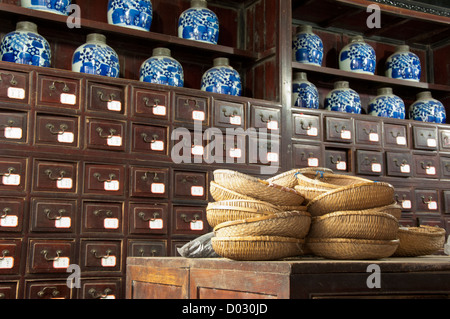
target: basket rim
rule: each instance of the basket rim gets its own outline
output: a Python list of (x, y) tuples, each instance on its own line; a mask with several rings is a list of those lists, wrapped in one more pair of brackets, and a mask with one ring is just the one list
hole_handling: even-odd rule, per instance
[(398, 245), (400, 241), (399, 239), (385, 240), (371, 239), (367, 239), (345, 238), (308, 238), (307, 241), (308, 244), (317, 244), (338, 243), (358, 244), (383, 245)]
[(225, 191), (233, 195), (235, 195), (242, 198), (242, 199), (249, 200), (257, 200), (250, 196), (244, 195), (229, 189), (223, 186), (212, 180), (211, 182), (210, 180), (210, 188), (213, 187), (215, 187)]
[(314, 186), (321, 186), (325, 188), (332, 189), (337, 189), (343, 186), (337, 184), (329, 183), (320, 179), (314, 179), (307, 175), (312, 175), (317, 176), (318, 172), (321, 172), (321, 177), (325, 178), (328, 177), (332, 177), (341, 179), (354, 180), (358, 183), (373, 182), (366, 178), (361, 177), (352, 175), (340, 174), (336, 174), (338, 173), (317, 170), (315, 171), (305, 171), (300, 173), (296, 175), (297, 179), (301, 179), (308, 183), (315, 184)]
[(299, 239), (291, 237), (273, 236), (239, 236), (235, 237), (212, 237), (211, 240), (214, 241), (235, 241), (256, 242), (274, 242), (295, 243), (303, 243), (306, 241), (303, 239)]
[(383, 217), (394, 220), (395, 221), (399, 221), (393, 215), (385, 212), (377, 211), (373, 211), (373, 209), (367, 209), (369, 210), (339, 211), (333, 212), (325, 214), (320, 216), (316, 216), (312, 217), (312, 221), (317, 222), (318, 222), (331, 218), (342, 216), (376, 216)]
[[(241, 199), (228, 199), (230, 200), (225, 200), (213, 202), (209, 202), (206, 208), (207, 209), (224, 209), (218, 207), (228, 206), (229, 204), (231, 208), (233, 205), (230, 205), (231, 204), (229, 203), (234, 203), (239, 202), (237, 203), (243, 202), (257, 204), (259, 204), (267, 206), (275, 210), (280, 211), (282, 210), (275, 205), (267, 202), (254, 199), (253, 200)], [(240, 206), (233, 206), (235, 207), (239, 207)]]
[(439, 237), (443, 235), (445, 235), (446, 231), (442, 228), (437, 226), (421, 225), (417, 227), (410, 227), (400, 226), (398, 230), (401, 234), (430, 237)]

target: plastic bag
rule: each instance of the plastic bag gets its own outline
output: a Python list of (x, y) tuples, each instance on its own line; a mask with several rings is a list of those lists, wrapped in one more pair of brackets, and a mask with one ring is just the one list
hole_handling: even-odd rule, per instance
[(211, 238), (215, 236), (214, 232), (210, 232), (199, 237), (189, 242), (180, 248), (177, 248), (179, 254), (184, 257), (189, 258), (207, 258), (220, 257), (213, 249), (211, 243)]

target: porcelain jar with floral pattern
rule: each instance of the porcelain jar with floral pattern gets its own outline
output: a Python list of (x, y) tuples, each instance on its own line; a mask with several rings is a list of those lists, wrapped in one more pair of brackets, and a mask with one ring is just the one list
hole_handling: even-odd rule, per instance
[(178, 28), (178, 36), (181, 38), (193, 40), (207, 43), (216, 44), (218, 43), (219, 31), (219, 21), (217, 15), (211, 10), (207, 8), (207, 0), (191, 0), (191, 7), (183, 12), (179, 17)]

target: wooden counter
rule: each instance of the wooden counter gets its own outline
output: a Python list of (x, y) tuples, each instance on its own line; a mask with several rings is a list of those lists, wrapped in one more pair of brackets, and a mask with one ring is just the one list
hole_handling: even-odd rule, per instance
[(189, 299), (228, 298), (232, 299), (257, 298), (301, 299), (318, 298), (450, 298), (450, 256), (424, 256), (412, 258), (388, 258), (380, 260), (354, 261), (329, 260), (312, 257), (304, 257), (300, 259), (288, 259), (279, 261), (243, 262), (220, 258), (200, 259), (191, 259), (179, 257), (131, 257), (127, 258), (126, 299)]

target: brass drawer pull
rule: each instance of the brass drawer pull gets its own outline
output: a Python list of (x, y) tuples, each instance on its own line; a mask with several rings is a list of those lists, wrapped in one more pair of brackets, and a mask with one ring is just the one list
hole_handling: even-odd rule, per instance
[(155, 108), (159, 105), (160, 101), (159, 99), (153, 99), (153, 105), (150, 104), (150, 99), (146, 97), (144, 97), (143, 100), (145, 104), (144, 105), (148, 107)]
[(48, 250), (43, 250), (40, 252), (43, 256), (44, 255), (45, 260), (50, 261), (55, 261), (59, 259), (62, 252), (61, 250), (57, 250), (56, 253), (56, 257), (52, 258), (49, 258), (48, 256), (48, 252), (49, 254)]
[(432, 162), (428, 162), (425, 167), (425, 163), (422, 161), (420, 162), (422, 169), (426, 170), (430, 168), (431, 166), (432, 168)]
[(11, 208), (5, 207), (3, 210), (3, 212), (1, 216), (0, 214), (0, 219), (3, 219), (7, 217), (8, 213), (12, 212), (11, 211)]
[(101, 174), (99, 173), (94, 173), (93, 176), (100, 182), (109, 182), (115, 179), (116, 177), (117, 176), (113, 173), (109, 174), (109, 179), (99, 179), (101, 178)]
[(157, 134), (153, 134), (151, 140), (149, 139), (148, 134), (144, 133), (142, 133), (141, 136), (143, 139), (145, 143), (154, 143), (158, 140), (159, 136)]
[(146, 217), (144, 212), (139, 212), (138, 215), (138, 217), (142, 219), (142, 220), (146, 222), (149, 221), (153, 221), (157, 219), (159, 217), (160, 217), (159, 213), (155, 212), (154, 214), (153, 212), (153, 217), (147, 218)]
[[(141, 248), (141, 250), (140, 248), (138, 252), (142, 258), (143, 257), (144, 257), (145, 250)], [(151, 252), (151, 256), (154, 257), (155, 257), (158, 251), (156, 249), (152, 249)]]
[(110, 210), (95, 210), (94, 212), (93, 210), (93, 214), (94, 216), (98, 216), (103, 212), (105, 212), (105, 214), (107, 217), (111, 217), (113, 216), (113, 212)]
[(335, 128), (336, 133), (341, 133), (346, 130), (346, 126), (344, 124), (339, 131), (338, 126), (336, 123)]
[(52, 170), (48, 169), (43, 172), (48, 176), (49, 179), (54, 181), (58, 180), (62, 180), (64, 177), (66, 173), (63, 169), (62, 171), (61, 169), (59, 177), (53, 177), (52, 174), (53, 174)]
[(60, 220), (65, 212), (66, 214), (66, 210), (64, 209), (59, 209), (58, 212), (57, 216), (53, 217), (50, 216), (51, 212), (51, 210), (49, 209), (45, 209), (44, 212), (49, 220)]
[(8, 168), (8, 173), (0, 173), (0, 176), (4, 176), (8, 177), (13, 173), (15, 172), (15, 168), (11, 167)]
[(260, 121), (263, 123), (268, 123), (272, 121), (273, 116), (271, 115), (270, 114), (267, 120), (264, 119), (264, 114), (262, 113), (258, 114), (260, 115)]
[(200, 219), (200, 215), (196, 214), (194, 214), (194, 218), (193, 220), (189, 220), (187, 219), (187, 215), (185, 214), (181, 214), (180, 217), (184, 222), (188, 223), (195, 222)]
[(97, 250), (93, 249), (89, 252), (94, 255), (95, 258), (100, 259), (105, 259), (109, 258), (109, 257), (112, 252), (113, 251), (109, 249), (106, 251), (106, 255), (100, 256), (102, 255), (97, 255)]
[(228, 113), (227, 115), (227, 111), (226, 109), (222, 109), (222, 113), (223, 112), (225, 117), (234, 117), (238, 115), (238, 113), (235, 109), (232, 114)]
[(421, 198), (423, 203), (425, 204), (429, 204), (433, 202), (433, 197), (431, 196), (428, 197), (428, 201), (425, 201), (425, 196), (422, 195)]
[(399, 160), (397, 159), (393, 159), (393, 161), (397, 167), (402, 167), (408, 164), (407, 160), (405, 159), (403, 159), (401, 164), (398, 164)]
[(44, 287), (42, 290), (37, 293), (38, 296), (42, 298), (44, 295), (45, 297), (46, 290), (52, 290), (51, 296), (52, 295), (54, 297), (58, 297), (60, 295), (60, 291), (58, 291), (56, 287)]
[(191, 105), (190, 101), (191, 102), (192, 101), (194, 105), (194, 108), (200, 108), (199, 104), (198, 106), (198, 101), (194, 99), (186, 99), (184, 105), (187, 106)]
[(101, 138), (111, 138), (116, 132), (116, 130), (111, 128), (109, 129), (109, 133), (111, 134), (107, 135), (104, 135), (103, 132), (104, 131), (103, 128), (99, 127), (98, 128), (97, 126), (96, 131)]
[(6, 249), (2, 251), (2, 257), (0, 257), (0, 260), (4, 260), (9, 253), (10, 253), (9, 250)]
[(157, 173), (158, 172), (154, 172), (146, 171), (142, 177), (141, 175), (141, 179), (144, 181), (147, 181), (149, 178), (148, 174), (154, 174), (153, 179), (151, 179), (155, 182), (158, 182), (160, 179)]
[(97, 96), (98, 96), (100, 101), (105, 102), (110, 102), (114, 101), (114, 100), (116, 96), (114, 93), (110, 93), (108, 98), (105, 99), (104, 96), (105, 94), (101, 91), (97, 91)]
[(330, 157), (330, 162), (333, 164), (337, 164), (341, 162), (341, 156), (338, 156), (336, 161), (335, 159), (334, 161), (334, 157), (332, 154)]
[(300, 123), (302, 130), (308, 131), (309, 130), (312, 128), (312, 122), (308, 122), (308, 126), (306, 128), (305, 126), (305, 122), (302, 120), (300, 120)]
[(2, 80), (2, 75), (8, 76), (9, 75), (11, 76), (11, 80), (9, 81), (12, 86), (17, 85), (17, 81), (15, 79), (14, 75), (10, 73), (6, 73), (0, 72), (0, 82), (2, 82), (3, 78)]
[(182, 178), (181, 183), (186, 184), (186, 183), (195, 184), (195, 185), (198, 184), (198, 180), (197, 177), (191, 176), (187, 176)]
[(59, 126), (60, 130), (61, 131), (54, 131), (54, 125), (50, 123), (47, 123), (45, 127), (49, 130), (51, 134), (56, 135), (60, 135), (64, 134), (67, 129), (68, 129), (68, 125), (66, 124), (62, 124)]
[(104, 293), (97, 293), (96, 289), (94, 288), (90, 288), (88, 292), (93, 298), (98, 299), (103, 299), (107, 297), (107, 296), (113, 292), (110, 288), (106, 288), (103, 292)]
[[(69, 88), (66, 83), (67, 82), (61, 81), (53, 81), (51, 85), (50, 84), (49, 89), (52, 91), (56, 90), (56, 88), (55, 83), (59, 83), (64, 84), (64, 86), (62, 90), (62, 91), (66, 93), (69, 92)], [(51, 92), (50, 95), (52, 94)]]

